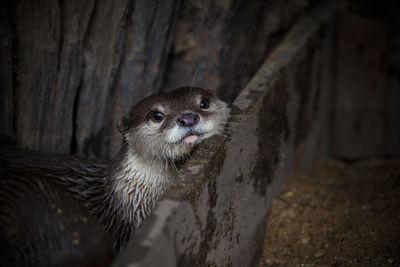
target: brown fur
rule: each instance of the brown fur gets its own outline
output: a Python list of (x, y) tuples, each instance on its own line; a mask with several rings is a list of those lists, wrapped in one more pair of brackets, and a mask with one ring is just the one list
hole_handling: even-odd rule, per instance
[[(229, 116), (229, 109), (226, 104), (216, 98), (212, 93), (202, 89), (185, 87), (177, 89), (167, 93), (153, 95), (143, 100), (138, 104), (126, 115), (119, 120), (117, 127), (121, 132), (124, 140), (120, 150), (116, 157), (109, 166), (102, 162), (97, 162), (72, 156), (58, 155), (52, 155), (36, 152), (12, 151), (8, 150), (3, 153), (0, 159), (0, 173), (4, 176), (1, 181), (4, 190), (15, 190), (6, 186), (10, 169), (17, 170), (21, 177), (29, 178), (33, 171), (40, 174), (31, 179), (50, 179), (58, 182), (78, 199), (98, 221), (112, 241), (113, 246), (117, 251), (123, 247), (143, 220), (148, 216), (165, 189), (170, 178), (174, 177), (175, 167), (174, 162), (188, 155), (198, 142), (213, 135), (222, 133)], [(192, 127), (185, 127), (177, 126), (177, 119), (182, 113), (197, 113), (201, 121)], [(184, 138), (189, 135), (197, 135), (199, 141), (195, 144), (188, 144), (184, 142)], [(151, 118), (154, 111), (162, 112), (165, 117), (161, 122), (156, 122)], [(210, 104), (208, 108), (200, 108), (200, 102), (207, 98)], [(7, 203), (16, 201), (10, 193), (7, 198)], [(21, 182), (22, 187), (26, 184)]]

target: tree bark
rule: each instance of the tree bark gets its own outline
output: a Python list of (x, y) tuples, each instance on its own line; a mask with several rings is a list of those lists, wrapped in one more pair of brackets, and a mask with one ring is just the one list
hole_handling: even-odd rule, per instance
[(20, 147), (44, 151), (81, 154), (86, 156), (107, 158), (113, 155), (119, 146), (121, 139), (114, 127), (118, 118), (144, 97), (156, 92), (166, 91), (179, 86), (195, 85), (218, 91), (225, 99), (232, 100), (248, 81), (264, 59), (298, 15), (306, 10), (309, 4), (307, 0), (273, 1), (216, 0), (212, 1), (154, 0), (150, 1), (118, 0), (53, 1), (47, 0), (13, 1), (9, 0), (1, 2), (0, 92), (1, 100), (0, 121), (2, 125), (0, 132), (1, 138), (10, 140)]

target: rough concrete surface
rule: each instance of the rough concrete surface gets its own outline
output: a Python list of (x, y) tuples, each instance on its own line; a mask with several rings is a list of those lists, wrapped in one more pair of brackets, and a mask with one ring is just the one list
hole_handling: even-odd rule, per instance
[(400, 266), (400, 160), (370, 160), (352, 164), (331, 160), (319, 162), (309, 176), (306, 172), (297, 172), (292, 175), (280, 194), (272, 203), (268, 220), (262, 259), (259, 266), (384, 266)]

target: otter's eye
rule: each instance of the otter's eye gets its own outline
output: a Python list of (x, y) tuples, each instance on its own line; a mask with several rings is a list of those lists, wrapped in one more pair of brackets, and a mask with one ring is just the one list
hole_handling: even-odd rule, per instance
[(200, 104), (200, 108), (203, 109), (207, 109), (209, 106), (209, 100), (206, 98), (205, 98), (201, 100)]
[(161, 122), (164, 118), (166, 116), (162, 113), (158, 111), (154, 111), (156, 112), (153, 112), (152, 117), (153, 121), (157, 122)]

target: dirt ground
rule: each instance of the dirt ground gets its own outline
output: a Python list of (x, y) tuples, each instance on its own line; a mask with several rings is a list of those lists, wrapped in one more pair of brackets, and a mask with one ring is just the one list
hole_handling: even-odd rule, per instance
[(334, 266), (400, 266), (400, 160), (369, 160), (351, 164), (330, 160), (318, 163), (310, 175), (303, 172), (297, 172), (293, 174), (281, 193), (273, 202), (270, 212), (262, 258), (258, 266), (313, 266), (317, 265)]

